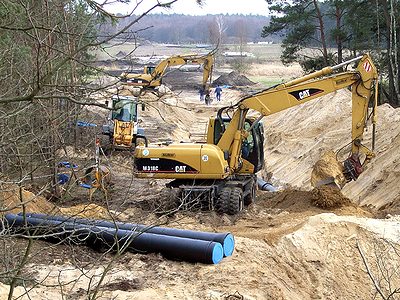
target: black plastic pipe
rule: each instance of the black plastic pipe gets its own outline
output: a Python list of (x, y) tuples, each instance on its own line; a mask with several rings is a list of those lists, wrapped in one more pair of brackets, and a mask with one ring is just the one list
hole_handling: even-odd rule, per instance
[(76, 224), (84, 224), (115, 229), (116, 228), (136, 232), (141, 232), (164, 235), (171, 236), (201, 240), (218, 242), (223, 245), (224, 252), (224, 256), (229, 256), (233, 254), (235, 242), (232, 233), (218, 233), (197, 231), (163, 227), (154, 227), (138, 224), (117, 222), (113, 222), (101, 220), (79, 218), (75, 218), (34, 213), (28, 213), (27, 216), (30, 217), (39, 218), (47, 220), (55, 220), (65, 222), (70, 222)]
[(272, 184), (265, 181), (262, 178), (258, 177), (257, 178), (257, 182), (259, 189), (265, 191), (276, 192), (277, 190)]
[(200, 240), (171, 236), (142, 232), (136, 232), (122, 229), (94, 226), (96, 225), (74, 223), (66, 221), (52, 220), (28, 216), (24, 217), (19, 215), (11, 214), (6, 214), (5, 218), (9, 227), (21, 232), (28, 231), (36, 235), (42, 235), (43, 238), (48, 237), (59, 240), (66, 239), (78, 244), (85, 243), (91, 246), (104, 246), (111, 247), (115, 249), (118, 244), (120, 248), (127, 247), (130, 251), (145, 253), (160, 253), (168, 258), (193, 262), (209, 263), (216, 264), (222, 260), (223, 256), (223, 248), (221, 244), (217, 242)]

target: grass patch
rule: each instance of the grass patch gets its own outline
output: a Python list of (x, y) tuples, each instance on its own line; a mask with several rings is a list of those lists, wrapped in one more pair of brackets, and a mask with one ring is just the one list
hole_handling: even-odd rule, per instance
[(284, 82), (281, 78), (273, 78), (266, 76), (247, 76), (250, 80), (254, 82), (259, 83), (267, 87), (268, 87)]

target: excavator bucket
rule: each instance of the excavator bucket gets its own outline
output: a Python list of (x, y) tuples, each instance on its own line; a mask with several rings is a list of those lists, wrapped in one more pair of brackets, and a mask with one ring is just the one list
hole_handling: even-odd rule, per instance
[(332, 176), (322, 179), (316, 182), (314, 186), (316, 188), (323, 186), (329, 186), (333, 188), (340, 189), (342, 189), (341, 188), (335, 180), (336, 179)]
[(330, 186), (339, 189), (343, 188), (347, 181), (343, 171), (344, 171), (343, 165), (337, 160), (336, 155), (333, 151), (326, 151), (321, 157), (314, 165), (311, 175), (311, 185), (316, 188), (322, 186)]

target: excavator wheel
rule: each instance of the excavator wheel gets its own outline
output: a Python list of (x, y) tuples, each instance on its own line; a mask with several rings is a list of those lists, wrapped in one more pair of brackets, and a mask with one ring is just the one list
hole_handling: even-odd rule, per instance
[(250, 193), (243, 198), (244, 205), (249, 205), (254, 202), (254, 201), (256, 197), (256, 182), (254, 181), (252, 181), (250, 187)]
[(243, 209), (243, 192), (241, 188), (235, 187), (224, 187), (219, 194), (219, 196), (216, 201), (215, 205), (215, 209), (217, 213), (221, 214), (225, 213), (230, 215), (234, 215), (236, 214)]
[(236, 214), (243, 209), (243, 191), (241, 188), (237, 187), (233, 187), (232, 190), (231, 194), (229, 199), (228, 206), (227, 214), (231, 215), (235, 215)]
[(216, 212), (220, 214), (227, 213), (227, 207), (230, 197), (232, 190), (230, 187), (224, 187), (220, 192), (217, 199), (216, 198), (215, 207)]

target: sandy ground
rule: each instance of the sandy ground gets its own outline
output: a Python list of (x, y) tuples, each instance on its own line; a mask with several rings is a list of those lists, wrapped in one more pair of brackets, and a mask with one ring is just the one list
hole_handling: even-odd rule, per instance
[[(93, 200), (97, 205), (108, 206), (117, 218), (124, 221), (155, 224), (191, 229), (233, 233), (236, 241), (235, 253), (215, 266), (172, 261), (155, 254), (149, 255), (126, 253), (119, 258), (83, 247), (56, 246), (40, 241), (35, 250), (41, 257), (33, 255), (28, 263), (29, 278), (40, 284), (36, 288), (31, 282), (29, 294), (32, 299), (87, 299), (87, 290), (93, 290), (107, 264), (114, 261), (100, 289), (99, 299), (374, 299), (376, 293), (362, 258), (364, 255), (371, 270), (385, 292), (400, 286), (399, 265), (400, 219), (396, 214), (400, 208), (400, 189), (397, 183), (400, 176), (398, 149), (400, 145), (400, 111), (385, 105), (380, 107), (376, 150), (377, 156), (357, 181), (346, 186), (343, 193), (352, 201), (329, 209), (323, 209), (313, 205), (315, 197), (310, 185), (311, 167), (326, 149), (338, 150), (348, 143), (350, 135), (350, 92), (341, 91), (264, 119), (266, 168), (262, 175), (272, 177), (273, 184), (286, 189), (277, 193), (257, 192), (257, 201), (237, 216), (219, 216), (212, 212), (179, 212), (164, 218), (157, 213), (164, 209), (169, 196), (163, 187), (164, 181), (133, 179), (129, 155), (115, 155), (111, 159), (114, 186), (106, 202), (99, 194)], [(195, 90), (176, 90), (161, 102), (152, 102), (152, 96), (148, 96), (149, 104), (141, 116), (141, 123), (153, 144), (168, 141), (203, 141), (208, 117), (214, 115), (219, 107), (236, 102), (243, 92), (224, 89), (221, 103), (215, 102), (209, 107), (200, 102)], [(0, 282), (0, 299), (6, 299), (8, 286)], [(23, 295), (24, 287), (18, 286), (14, 296)], [(70, 212), (77, 213), (76, 209), (70, 207)], [(18, 299), (29, 299), (26, 295)], [(390, 287), (384, 279), (389, 279)]]

